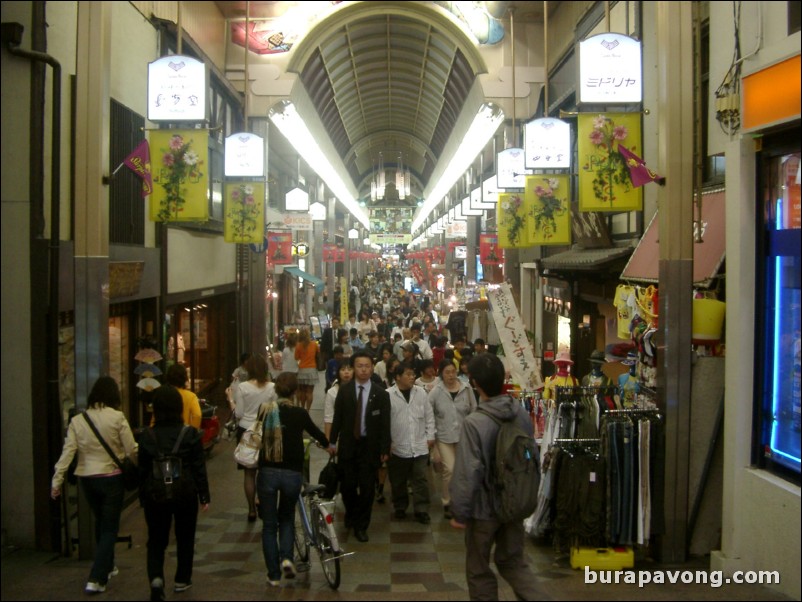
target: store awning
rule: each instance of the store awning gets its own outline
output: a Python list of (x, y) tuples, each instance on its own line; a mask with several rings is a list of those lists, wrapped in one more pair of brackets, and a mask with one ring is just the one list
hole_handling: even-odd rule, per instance
[[(693, 284), (707, 286), (710, 280), (715, 277), (725, 257), (725, 192), (721, 190), (702, 193), (702, 242), (693, 242)], [(656, 212), (645, 233), (621, 275), (621, 280), (657, 283), (659, 279), (659, 265), (660, 253), (658, 235), (659, 229), (658, 216)]]
[(306, 281), (314, 285), (316, 294), (322, 294), (324, 289), (325, 281), (319, 277), (308, 273), (295, 266), (284, 266), (284, 272), (288, 273), (295, 277)]
[(544, 258), (542, 264), (544, 268), (552, 270), (575, 271), (588, 271), (597, 269), (611, 262), (628, 257), (633, 252), (633, 246), (628, 245), (596, 249), (586, 249), (578, 247)]

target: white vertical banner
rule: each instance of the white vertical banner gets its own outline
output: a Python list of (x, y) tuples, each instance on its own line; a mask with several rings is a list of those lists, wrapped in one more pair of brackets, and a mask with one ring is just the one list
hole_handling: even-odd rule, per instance
[(504, 282), (499, 288), (488, 291), (488, 297), (494, 321), (504, 350), (504, 354), (508, 361), (511, 375), (514, 382), (527, 390), (542, 388), (543, 383), (539, 368), (531, 345), (527, 338), (523, 322), (515, 303), (510, 285)]

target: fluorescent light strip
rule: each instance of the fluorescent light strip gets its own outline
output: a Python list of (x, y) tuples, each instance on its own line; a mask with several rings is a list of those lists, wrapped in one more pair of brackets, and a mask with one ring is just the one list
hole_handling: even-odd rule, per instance
[(482, 150), (498, 128), (504, 118), (504, 112), (495, 105), (486, 103), (481, 106), (470, 127), (445, 171), (439, 178), (437, 184), (428, 195), (420, 212), (412, 225), (412, 234), (416, 233), (429, 215), (442, 200), (457, 180), (467, 169)]
[(268, 116), (306, 162), (323, 180), (329, 188), (349, 212), (367, 228), (370, 227), (369, 218), (364, 209), (360, 207), (354, 196), (349, 192), (348, 188), (319, 146), (296, 109), (295, 105), (289, 101), (282, 101), (282, 109), (271, 109)]

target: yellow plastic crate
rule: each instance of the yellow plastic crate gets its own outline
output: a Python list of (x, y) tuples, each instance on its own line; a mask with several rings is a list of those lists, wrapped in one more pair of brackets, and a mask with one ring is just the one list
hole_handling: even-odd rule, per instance
[(593, 570), (618, 570), (634, 567), (634, 550), (630, 547), (603, 548), (583, 547), (572, 547), (570, 553), (570, 563), (572, 568), (577, 569), (588, 567)]

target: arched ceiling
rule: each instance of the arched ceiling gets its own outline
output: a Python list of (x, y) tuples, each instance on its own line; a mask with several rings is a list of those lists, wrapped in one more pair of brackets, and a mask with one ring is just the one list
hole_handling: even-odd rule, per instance
[[(485, 68), (476, 44), (460, 25), (459, 21), (436, 3), (402, 2), (358, 2), (345, 6), (317, 24), (291, 51), (288, 70), (298, 74), (361, 198), (369, 201), (371, 180), (383, 161), (388, 182), (392, 180), (399, 160), (410, 169), (412, 177), (412, 198), (406, 204), (414, 205), (428, 183), (476, 78)], [(250, 18), (277, 16), (285, 2), (248, 2)], [(486, 4), (505, 19), (506, 8), (535, 10), (539, 2), (496, 2)], [(227, 19), (245, 16), (246, 2), (215, 2)]]

